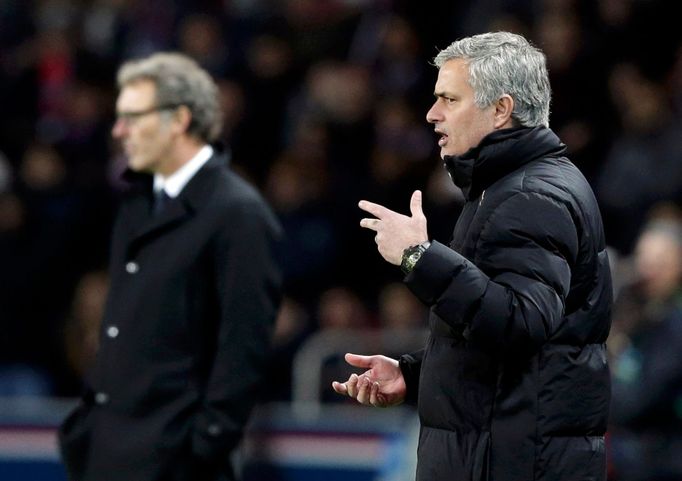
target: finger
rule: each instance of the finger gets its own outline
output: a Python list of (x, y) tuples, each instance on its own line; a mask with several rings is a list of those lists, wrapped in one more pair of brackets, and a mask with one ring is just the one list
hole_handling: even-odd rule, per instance
[(364, 377), (358, 382), (358, 386), (359, 384), (358, 392), (356, 397), (357, 401), (363, 404), (369, 404), (370, 392), (370, 386), (371, 384), (368, 378)]
[(379, 398), (379, 386), (380, 388), (379, 382), (375, 382), (371, 384), (370, 395), (369, 401), (371, 405), (377, 407), (381, 407), (381, 401)]
[(355, 398), (357, 396), (358, 386), (358, 382), (359, 378), (356, 374), (352, 374), (349, 379), (345, 384), (346, 384), (346, 391), (349, 397)]
[(361, 209), (372, 214), (377, 218), (381, 219), (391, 214), (396, 214), (393, 211), (383, 206), (367, 201), (361, 200), (358, 205)]
[(410, 210), (413, 216), (424, 216), (422, 208), (422, 193), (420, 190), (416, 190), (412, 195), (410, 202)]
[(373, 363), (372, 362), (374, 356), (368, 356), (358, 355), (350, 353), (345, 354), (345, 359), (347, 363), (355, 367), (366, 368), (371, 368)]
[(379, 229), (380, 224), (380, 220), (378, 219), (363, 218), (360, 222), (360, 226), (366, 228), (376, 231)]
[(333, 382), (332, 383), (332, 387), (335, 391), (336, 392), (343, 395), (347, 395), (348, 394), (348, 390), (346, 384), (335, 381)]

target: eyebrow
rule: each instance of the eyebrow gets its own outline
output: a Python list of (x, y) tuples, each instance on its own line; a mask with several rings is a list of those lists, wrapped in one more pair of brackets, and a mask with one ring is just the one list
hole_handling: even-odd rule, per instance
[(134, 110), (122, 110), (116, 109), (116, 115), (119, 116), (137, 117), (145, 115), (156, 112), (175, 109), (183, 105), (179, 103), (169, 103), (167, 104), (153, 105), (149, 107), (144, 109)]

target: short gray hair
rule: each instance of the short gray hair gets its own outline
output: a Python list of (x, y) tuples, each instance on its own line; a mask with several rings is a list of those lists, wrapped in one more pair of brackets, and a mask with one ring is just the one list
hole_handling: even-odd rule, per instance
[(546, 57), (540, 50), (532, 45), (522, 36), (507, 32), (495, 32), (476, 35), (458, 40), (438, 53), (433, 62), (440, 69), (448, 60), (463, 59), (468, 63), (469, 82), (474, 91), (476, 104), (480, 108), (488, 107), (503, 95), (508, 93), (514, 100), (512, 119), (522, 126), (533, 127), (542, 125), (548, 128), (550, 108), (551, 91), (546, 64)]
[(192, 118), (187, 133), (201, 140), (209, 143), (218, 139), (222, 129), (222, 114), (219, 101), (217, 86), (209, 74), (192, 59), (184, 55), (176, 53), (157, 53), (148, 57), (129, 61), (123, 64), (118, 71), (117, 80), (120, 89), (131, 83), (143, 80), (152, 81), (156, 87), (156, 103), (160, 106), (185, 106), (190, 110)]

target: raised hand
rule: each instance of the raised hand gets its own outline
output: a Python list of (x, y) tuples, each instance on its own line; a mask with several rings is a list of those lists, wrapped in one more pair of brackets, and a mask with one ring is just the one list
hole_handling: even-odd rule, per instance
[(375, 218), (363, 218), (360, 223), (361, 227), (376, 231), (375, 241), (379, 252), (385, 260), (395, 265), (400, 265), (402, 259), (403, 251), (408, 247), (419, 244), (428, 240), (427, 221), (422, 209), (422, 192), (418, 190), (413, 193), (410, 202), (411, 217), (400, 214), (378, 204), (363, 200), (359, 202), (359, 208), (375, 216)]

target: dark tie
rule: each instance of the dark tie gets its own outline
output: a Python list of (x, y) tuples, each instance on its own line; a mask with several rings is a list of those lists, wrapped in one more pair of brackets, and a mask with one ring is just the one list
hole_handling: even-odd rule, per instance
[(164, 189), (160, 189), (154, 193), (154, 200), (153, 211), (154, 215), (157, 215), (164, 210), (165, 207), (171, 199), (165, 191)]

